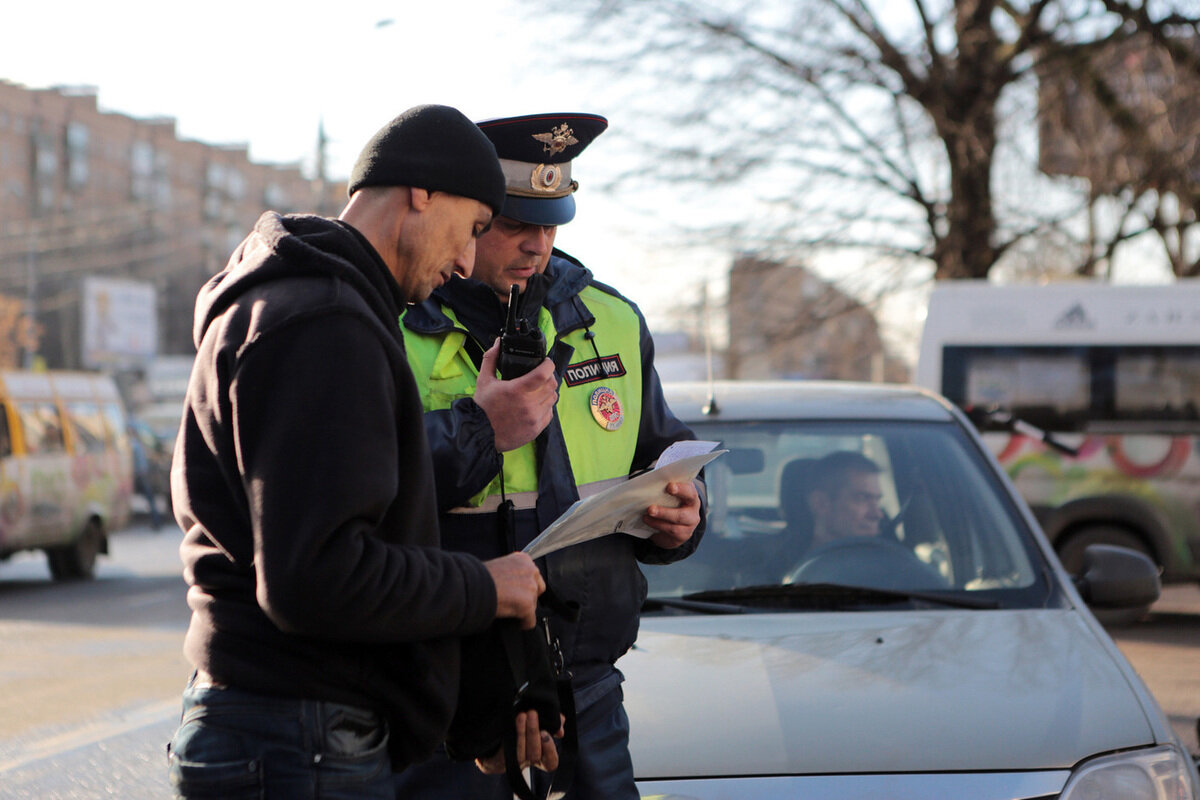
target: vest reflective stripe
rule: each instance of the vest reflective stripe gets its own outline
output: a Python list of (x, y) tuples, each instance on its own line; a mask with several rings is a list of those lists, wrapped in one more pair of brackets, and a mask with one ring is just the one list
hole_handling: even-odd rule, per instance
[[(450, 514), (473, 514), (497, 511), (502, 500), (499, 494), (487, 497), (480, 506), (472, 507), (465, 506), (453, 508), (446, 512)], [(577, 487), (581, 500), (590, 497), (625, 481), (628, 477), (622, 476)], [(530, 509), (535, 508), (538, 496), (538, 492), (524, 492), (517, 494), (507, 494), (506, 499), (513, 501), (515, 510)]]
[[(445, 513), (454, 514), (475, 514), (493, 512), (497, 510), (502, 500), (501, 494), (496, 494), (485, 497), (479, 506), (461, 506), (450, 509)], [(504, 496), (513, 502), (515, 510), (525, 510), (535, 508), (538, 495), (537, 491), (533, 492), (509, 493)]]
[[(618, 298), (589, 286), (579, 294), (596, 319), (594, 340), (588, 341), (582, 328), (571, 332), (561, 339), (575, 349), (571, 364), (595, 360), (594, 341), (601, 357), (618, 356), (624, 373), (570, 386), (562, 382), (556, 408), (570, 458), (574, 482), (578, 486), (627, 477), (631, 467), (639, 430), (642, 381), (640, 351), (640, 320), (630, 305)], [(457, 328), (450, 332), (424, 336), (402, 326), (409, 357), (426, 410), (447, 409), (456, 399), (473, 396), (478, 370), (463, 347), (466, 332), (450, 307), (441, 307)], [(510, 499), (537, 494), (536, 453), (533, 442), (503, 455), (505, 492)], [(590, 401), (594, 390), (604, 386), (617, 395), (624, 417), (621, 427), (614, 431), (605, 430), (593, 417)], [(455, 513), (466, 513), (465, 508), (499, 507), (500, 483), (499, 476)], [(547, 342), (555, 342), (557, 332), (548, 310), (542, 308), (537, 322)]]

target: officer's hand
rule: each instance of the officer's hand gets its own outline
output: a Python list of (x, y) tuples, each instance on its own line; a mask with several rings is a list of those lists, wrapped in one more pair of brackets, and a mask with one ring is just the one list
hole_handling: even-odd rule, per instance
[[(534, 709), (529, 711), (518, 713), (516, 719), (517, 733), (516, 754), (519, 765), (523, 768), (530, 766), (549, 772), (555, 770), (558, 765), (558, 752), (550, 733), (540, 730), (538, 714)], [(497, 753), (485, 759), (476, 759), (476, 765), (484, 774), (503, 774), (506, 770), (504, 753), (502, 747)], [(561, 737), (563, 733), (561, 726), (556, 736)]]
[(531, 441), (549, 424), (558, 395), (553, 363), (549, 358), (525, 375), (511, 380), (500, 380), (496, 376), (499, 347), (498, 341), (484, 354), (473, 400), (485, 411), (494, 431), (496, 449), (501, 452), (513, 450)]
[(669, 483), (666, 488), (667, 493), (679, 499), (681, 504), (675, 508), (659, 505), (650, 505), (642, 520), (657, 532), (650, 537), (651, 541), (658, 546), (665, 549), (672, 549), (680, 546), (689, 540), (699, 523), (701, 506), (699, 497), (695, 484), (689, 483)]
[(530, 557), (523, 552), (515, 552), (506, 556), (484, 562), (495, 584), (497, 596), (496, 618), (517, 618), (525, 629), (533, 628), (536, 623), (536, 608), (537, 598), (546, 588), (542, 575)]

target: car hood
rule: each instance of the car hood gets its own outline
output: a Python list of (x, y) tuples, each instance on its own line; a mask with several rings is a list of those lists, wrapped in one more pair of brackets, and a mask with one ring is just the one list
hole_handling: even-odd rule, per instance
[(1074, 610), (949, 611), (863, 612), (644, 617), (637, 645), (621, 660), (635, 769), (638, 778), (978, 770), (1066, 769), (1093, 754), (1153, 743), (1154, 735), (1134, 680)]

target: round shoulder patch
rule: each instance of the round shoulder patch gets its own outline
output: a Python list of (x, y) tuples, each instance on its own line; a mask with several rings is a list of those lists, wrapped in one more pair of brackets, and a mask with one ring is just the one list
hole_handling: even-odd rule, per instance
[(605, 430), (614, 431), (620, 428), (624, 418), (620, 401), (615, 391), (606, 386), (599, 386), (592, 392), (589, 401), (592, 414), (596, 422)]

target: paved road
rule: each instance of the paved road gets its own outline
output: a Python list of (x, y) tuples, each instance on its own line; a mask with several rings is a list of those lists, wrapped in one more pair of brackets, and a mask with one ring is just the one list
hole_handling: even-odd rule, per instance
[(1197, 732), (1197, 720), (1200, 716), (1200, 587), (1193, 585), (1167, 586), (1161, 599), (1152, 609), (1149, 619), (1138, 624), (1108, 630), (1119, 647), (1138, 672), (1167, 714), (1174, 728), (1192, 754), (1200, 754)]
[(165, 747), (179, 716), (179, 694), (190, 672), (180, 648), (188, 617), (177, 553), (179, 532), (154, 533), (145, 528), (134, 528), (112, 536), (111, 557), (101, 558), (96, 581), (62, 584), (51, 583), (43, 555), (23, 553), (0, 565), (0, 787), (0, 798), (81, 800), (85, 798), (158, 799), (171, 796), (165, 773)]
[[(134, 528), (113, 536), (111, 557), (101, 559), (97, 581), (54, 585), (41, 554), (22, 554), (0, 565), (0, 786), (0, 800), (158, 799), (171, 796), (165, 775), (165, 746), (178, 720), (180, 691), (190, 671), (179, 650), (188, 616), (177, 554), (178, 531), (155, 533), (145, 528)], [(1200, 587), (1169, 587), (1146, 623), (1111, 630), (1118, 644), (1142, 676), (1193, 753), (1200, 753), (1195, 727), (1200, 711)]]

